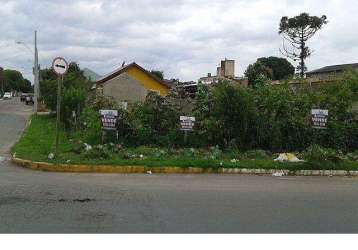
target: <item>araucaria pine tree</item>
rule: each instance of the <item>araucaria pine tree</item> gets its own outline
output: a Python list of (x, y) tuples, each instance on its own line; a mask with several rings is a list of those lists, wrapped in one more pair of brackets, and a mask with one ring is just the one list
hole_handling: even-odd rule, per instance
[(288, 41), (292, 48), (287, 48), (283, 42), (283, 48), (281, 51), (284, 55), (291, 59), (295, 61), (299, 60), (299, 65), (297, 66), (297, 70), (302, 78), (303, 78), (307, 69), (305, 63), (305, 59), (309, 57), (312, 52), (306, 44), (308, 40), (314, 36), (316, 32), (322, 28), (324, 24), (328, 23), (326, 15), (321, 16), (323, 17), (311, 16), (307, 13), (303, 13), (298, 16), (292, 18), (288, 18), (287, 16), (282, 17), (279, 28), (279, 34), (283, 36), (284, 40)]

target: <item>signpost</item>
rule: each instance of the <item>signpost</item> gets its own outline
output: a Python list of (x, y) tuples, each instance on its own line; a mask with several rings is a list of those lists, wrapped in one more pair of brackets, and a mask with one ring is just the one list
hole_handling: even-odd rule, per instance
[(195, 117), (181, 116), (180, 117), (180, 123), (181, 127), (180, 130), (183, 131), (184, 131), (184, 143), (188, 142), (187, 141), (187, 135), (188, 131), (193, 131), (193, 128), (195, 124)]
[(327, 128), (328, 114), (328, 110), (316, 109), (312, 109), (311, 112), (311, 121), (313, 128), (320, 129), (325, 129)]
[(57, 109), (56, 132), (56, 142), (55, 155), (56, 159), (58, 159), (58, 155), (59, 137), (60, 120), (61, 100), (61, 92), (63, 79), (63, 75), (68, 71), (68, 64), (64, 58), (58, 57), (53, 60), (52, 64), (52, 68), (55, 73), (56, 73), (57, 77), (57, 82), (58, 86), (57, 91)]
[(104, 140), (104, 136), (106, 131), (115, 131), (117, 140), (119, 135), (118, 132), (118, 111), (116, 110), (101, 110), (98, 112), (100, 112), (102, 128), (102, 143)]

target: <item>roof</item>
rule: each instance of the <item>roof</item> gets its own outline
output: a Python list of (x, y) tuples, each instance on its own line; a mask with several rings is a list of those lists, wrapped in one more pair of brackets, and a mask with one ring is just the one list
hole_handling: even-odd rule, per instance
[(327, 66), (322, 68), (307, 72), (306, 74), (323, 73), (328, 73), (333, 72), (342, 71), (348, 68), (354, 67), (358, 67), (358, 63), (354, 63), (352, 64), (347, 64), (335, 65)]
[(169, 87), (169, 88), (171, 87), (167, 82), (160, 79), (156, 76), (143, 68), (134, 62), (133, 63), (126, 65), (117, 69), (110, 73), (106, 75), (105, 75), (97, 80), (97, 84), (105, 83), (106, 82), (118, 76), (124, 72), (129, 68), (131, 67), (135, 67), (147, 75), (160, 83), (165, 86)]

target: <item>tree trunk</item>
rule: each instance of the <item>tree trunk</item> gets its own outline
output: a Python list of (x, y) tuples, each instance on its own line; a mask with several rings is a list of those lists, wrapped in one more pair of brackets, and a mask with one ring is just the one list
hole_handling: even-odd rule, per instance
[(303, 78), (304, 78), (305, 70), (305, 61), (304, 63), (305, 55), (305, 49), (304, 32), (302, 28), (301, 35), (301, 45), (300, 62), (300, 77)]

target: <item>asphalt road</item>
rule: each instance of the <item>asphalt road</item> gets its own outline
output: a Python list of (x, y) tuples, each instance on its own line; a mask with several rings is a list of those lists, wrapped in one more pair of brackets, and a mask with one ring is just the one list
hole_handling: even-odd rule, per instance
[[(90, 174), (52, 173), (32, 171), (15, 166), (6, 159), (0, 160), (0, 233), (358, 233), (358, 178), (300, 177), (286, 177), (223, 175), (158, 175)], [(0, 155), (7, 157), (9, 148), (17, 139), (25, 125), (30, 112), (28, 106), (24, 106), (15, 100), (7, 101), (0, 100)]]

